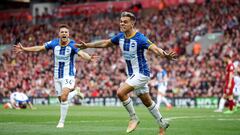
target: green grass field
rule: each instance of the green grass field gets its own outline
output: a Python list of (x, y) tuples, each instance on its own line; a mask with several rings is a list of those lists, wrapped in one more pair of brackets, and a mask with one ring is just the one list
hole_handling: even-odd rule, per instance
[[(93, 107), (71, 106), (67, 117), (64, 129), (57, 129), (56, 127), (59, 117), (59, 106), (37, 106), (37, 110), (3, 110), (1, 105), (0, 108), (0, 135), (126, 135), (125, 131), (128, 123), (128, 115), (123, 107)], [(189, 108), (181, 109), (175, 108), (169, 111), (164, 108), (161, 109), (162, 115), (169, 119), (170, 123), (170, 127), (167, 131), (166, 135), (240, 135), (240, 111), (230, 115), (219, 113), (214, 113), (212, 109), (187, 109)], [(136, 131), (132, 132), (131, 135), (156, 135), (158, 132), (158, 127), (153, 118), (145, 107), (141, 106), (136, 108), (136, 110), (141, 122)]]

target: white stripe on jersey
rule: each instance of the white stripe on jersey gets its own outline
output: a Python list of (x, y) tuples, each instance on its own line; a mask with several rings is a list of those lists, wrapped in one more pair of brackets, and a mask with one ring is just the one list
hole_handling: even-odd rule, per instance
[[(70, 76), (74, 76), (76, 71), (74, 64), (75, 58), (75, 56), (72, 56), (74, 58), (71, 58), (71, 55), (72, 49), (70, 46), (66, 46), (64, 50), (63, 47), (59, 46), (56, 46), (54, 49), (54, 77), (55, 79), (60, 78), (62, 78)], [(72, 71), (72, 74), (69, 73)]]

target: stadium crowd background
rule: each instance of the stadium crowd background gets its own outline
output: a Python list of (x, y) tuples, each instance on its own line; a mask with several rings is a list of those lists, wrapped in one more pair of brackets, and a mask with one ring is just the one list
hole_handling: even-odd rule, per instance
[[(148, 53), (148, 59), (152, 59), (150, 65), (153, 79), (154, 81), (156, 72), (155, 66), (160, 64), (167, 70), (169, 77), (169, 82), (167, 94), (170, 97), (221, 97), (224, 85), (226, 61), (224, 56), (231, 55), (233, 59), (240, 60), (240, 29), (239, 25), (240, 17), (240, 5), (239, 1), (227, 1), (223, 2), (219, 2), (199, 4), (182, 4), (177, 6), (167, 7), (156, 12), (152, 12), (146, 15), (141, 7), (133, 8), (138, 19), (137, 26), (138, 30), (145, 34), (153, 42), (165, 50), (174, 50), (179, 56), (177, 62), (169, 62), (164, 59), (158, 58)], [(65, 23), (69, 25), (71, 29), (71, 37), (78, 42), (81, 40), (87, 42), (96, 40), (109, 38), (119, 32), (119, 12), (109, 12), (92, 15), (74, 16), (69, 16), (56, 20), (52, 14), (45, 14), (38, 17), (36, 25), (23, 19), (14, 20), (0, 23), (0, 44), (13, 44), (20, 41), (25, 46), (41, 45), (45, 42), (57, 37), (57, 26), (61, 23)], [(16, 54), (9, 50), (3, 53), (0, 57), (0, 93), (1, 97), (5, 97), (9, 96), (9, 92), (18, 89), (24, 90), (28, 96), (37, 97), (42, 97), (55, 96), (55, 92), (53, 82), (53, 65), (52, 52)], [(100, 60), (96, 63), (89, 63), (79, 59), (78, 58), (76, 66), (77, 72), (76, 78), (77, 78), (76, 86), (80, 87), (87, 97), (115, 97), (117, 89), (121, 83), (126, 79), (124, 62), (120, 54), (120, 49), (116, 47), (105, 49), (87, 50), (100, 56)], [(196, 36), (202, 36), (208, 33), (214, 32), (224, 32), (224, 37), (222, 41), (213, 45), (205, 52), (195, 52), (190, 55), (186, 53), (186, 46), (195, 40)], [(151, 94), (155, 95), (157, 91), (152, 83), (149, 83)]]

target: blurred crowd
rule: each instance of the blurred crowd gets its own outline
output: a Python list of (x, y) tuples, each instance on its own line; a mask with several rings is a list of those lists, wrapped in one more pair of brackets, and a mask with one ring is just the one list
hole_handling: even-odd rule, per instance
[[(225, 2), (202, 4), (187, 4), (165, 8), (159, 11), (151, 12), (146, 13), (144, 10), (140, 10), (136, 13), (138, 20), (136, 26), (138, 30), (146, 35), (150, 40), (163, 49), (167, 51), (175, 51), (179, 56), (177, 61), (170, 62), (166, 60), (149, 53), (147, 54), (152, 75), (152, 79), (155, 80), (157, 71), (155, 66), (160, 64), (168, 72), (169, 82), (167, 93), (168, 97), (220, 97), (222, 93), (224, 85), (225, 69), (227, 63), (224, 56), (229, 55), (235, 60), (240, 60), (240, 29), (239, 25), (240, 15), (240, 4), (237, 0), (232, 2)], [(110, 38), (119, 32), (119, 15), (104, 14), (99, 17), (94, 16), (82, 17), (78, 19), (66, 19), (59, 22), (55, 22), (47, 24), (34, 25), (19, 21), (20, 22), (5, 23), (0, 25), (0, 44), (14, 44), (20, 41), (25, 46), (29, 46), (40, 45), (57, 37), (57, 26), (61, 23), (66, 23), (70, 26), (71, 32), (71, 37), (77, 42), (81, 41), (89, 42), (97, 40)], [(8, 96), (10, 91), (20, 89), (26, 92), (28, 96), (41, 97), (55, 96), (53, 77), (53, 59), (52, 52), (28, 53), (14, 54), (11, 49), (3, 53), (0, 57), (0, 95), (4, 96)], [(96, 54), (100, 56), (98, 63), (89, 63), (77, 58), (76, 67), (77, 71), (76, 78), (77, 78), (76, 85), (89, 97), (101, 97), (116, 96), (116, 92), (121, 83), (126, 80), (125, 67), (125, 63), (121, 55), (120, 49), (116, 46), (105, 49), (91, 49), (85, 50), (91, 54)], [(208, 33), (214, 33), (216, 32), (224, 32), (224, 37), (222, 41), (210, 47), (207, 51), (199, 53), (194, 53), (190, 55), (186, 53), (186, 46), (195, 41), (196, 37), (200, 37)], [(153, 83), (149, 83), (151, 93), (154, 97), (157, 91)]]

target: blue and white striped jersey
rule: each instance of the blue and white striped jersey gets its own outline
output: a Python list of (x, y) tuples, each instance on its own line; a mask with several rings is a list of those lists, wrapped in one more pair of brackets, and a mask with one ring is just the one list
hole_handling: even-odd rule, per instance
[(71, 39), (68, 45), (64, 46), (61, 46), (60, 43), (60, 39), (56, 38), (58, 39), (54, 39), (44, 44), (46, 49), (48, 50), (51, 49), (53, 50), (54, 58), (54, 78), (57, 79), (58, 79), (71, 76), (75, 76), (76, 69), (75, 68), (75, 59), (77, 52), (78, 54), (79, 49), (74, 47), (75, 41)]
[(120, 46), (122, 53), (127, 65), (127, 72), (128, 76), (130, 76), (135, 73), (139, 73), (144, 75), (146, 76), (150, 76), (150, 72), (145, 56), (146, 49), (148, 49), (152, 43), (141, 33), (139, 32), (137, 32), (132, 36), (128, 38), (126, 37), (125, 36), (123, 32), (121, 32), (115, 36), (111, 39), (111, 42), (115, 44)]
[(163, 71), (158, 72), (156, 76), (159, 83), (158, 84), (158, 85), (162, 85), (166, 86), (167, 84), (167, 80), (164, 80), (164, 79), (167, 75), (167, 71), (163, 69), (161, 70)]

